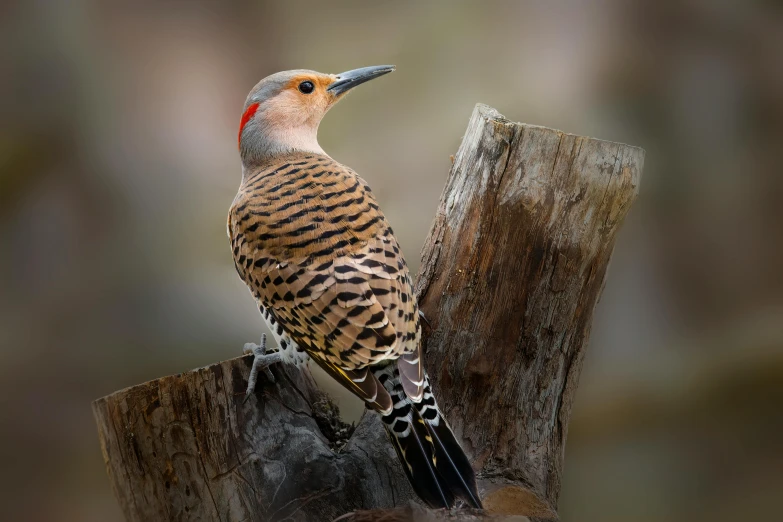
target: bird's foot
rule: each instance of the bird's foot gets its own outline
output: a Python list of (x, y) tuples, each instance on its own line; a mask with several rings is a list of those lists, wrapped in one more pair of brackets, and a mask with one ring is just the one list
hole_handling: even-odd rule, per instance
[(255, 388), (259, 371), (263, 371), (269, 380), (274, 383), (275, 379), (269, 367), (271, 365), (281, 361), (281, 352), (267, 353), (266, 340), (266, 334), (261, 334), (260, 344), (252, 343), (245, 343), (242, 353), (254, 355), (253, 363), (248, 380), (248, 386), (245, 395), (245, 400), (250, 397)]

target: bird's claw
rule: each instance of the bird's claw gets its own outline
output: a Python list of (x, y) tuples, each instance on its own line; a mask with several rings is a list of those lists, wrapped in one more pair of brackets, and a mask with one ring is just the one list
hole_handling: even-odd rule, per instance
[(248, 380), (248, 384), (245, 396), (245, 401), (251, 396), (255, 388), (259, 371), (263, 371), (270, 382), (274, 383), (275, 379), (269, 367), (269, 366), (281, 361), (279, 352), (266, 354), (266, 334), (261, 334), (260, 344), (252, 343), (246, 343), (243, 348), (243, 353), (254, 355), (253, 363)]

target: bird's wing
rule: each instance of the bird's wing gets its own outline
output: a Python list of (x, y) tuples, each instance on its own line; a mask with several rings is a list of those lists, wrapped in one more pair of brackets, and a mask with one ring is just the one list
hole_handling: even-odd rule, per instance
[[(396, 240), (365, 183), (352, 172), (334, 163), (313, 167), (309, 176), (278, 167), (273, 187), (257, 183), (236, 200), (229, 219), (229, 230), (238, 271), (260, 303), (273, 314), (287, 333), (339, 382), (381, 411), (391, 407), (391, 398), (366, 367), (418, 351), (420, 325), (407, 268)], [(414, 356), (415, 364), (406, 364), (410, 389), (422, 374), (420, 357)]]

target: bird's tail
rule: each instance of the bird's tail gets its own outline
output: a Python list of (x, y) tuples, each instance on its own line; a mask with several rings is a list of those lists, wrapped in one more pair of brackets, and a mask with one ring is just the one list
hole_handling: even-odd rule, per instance
[(456, 499), (461, 499), (472, 507), (482, 508), (477, 490), (475, 476), (471, 465), (437, 406), (428, 383), (426, 379), (422, 400), (416, 404), (405, 395), (395, 363), (375, 371), (376, 376), (392, 397), (394, 406), (390, 413), (382, 417), (388, 434), (412, 486), (421, 499), (434, 508), (453, 507)]

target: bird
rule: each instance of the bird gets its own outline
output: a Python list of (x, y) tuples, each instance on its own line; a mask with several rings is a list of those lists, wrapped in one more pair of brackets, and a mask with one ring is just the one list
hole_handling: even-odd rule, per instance
[(255, 354), (246, 394), (252, 394), (259, 370), (272, 377), (269, 366), (279, 362), (301, 366), (310, 359), (379, 414), (413, 489), (424, 502), (433, 508), (482, 507), (473, 468), (438, 406), (423, 365), (422, 323), (408, 268), (392, 229), (367, 182), (350, 168), (334, 160), (318, 145), (317, 132), (323, 116), (355, 87), (396, 70), (393, 65), (363, 67), (335, 75), (300, 69), (273, 73), (254, 86), (245, 100), (238, 133), (238, 147), (242, 165), (242, 181), (229, 211), (227, 229), (236, 271), (249, 289), (279, 348), (268, 354), (264, 335), (260, 344), (247, 343), (243, 351)]

